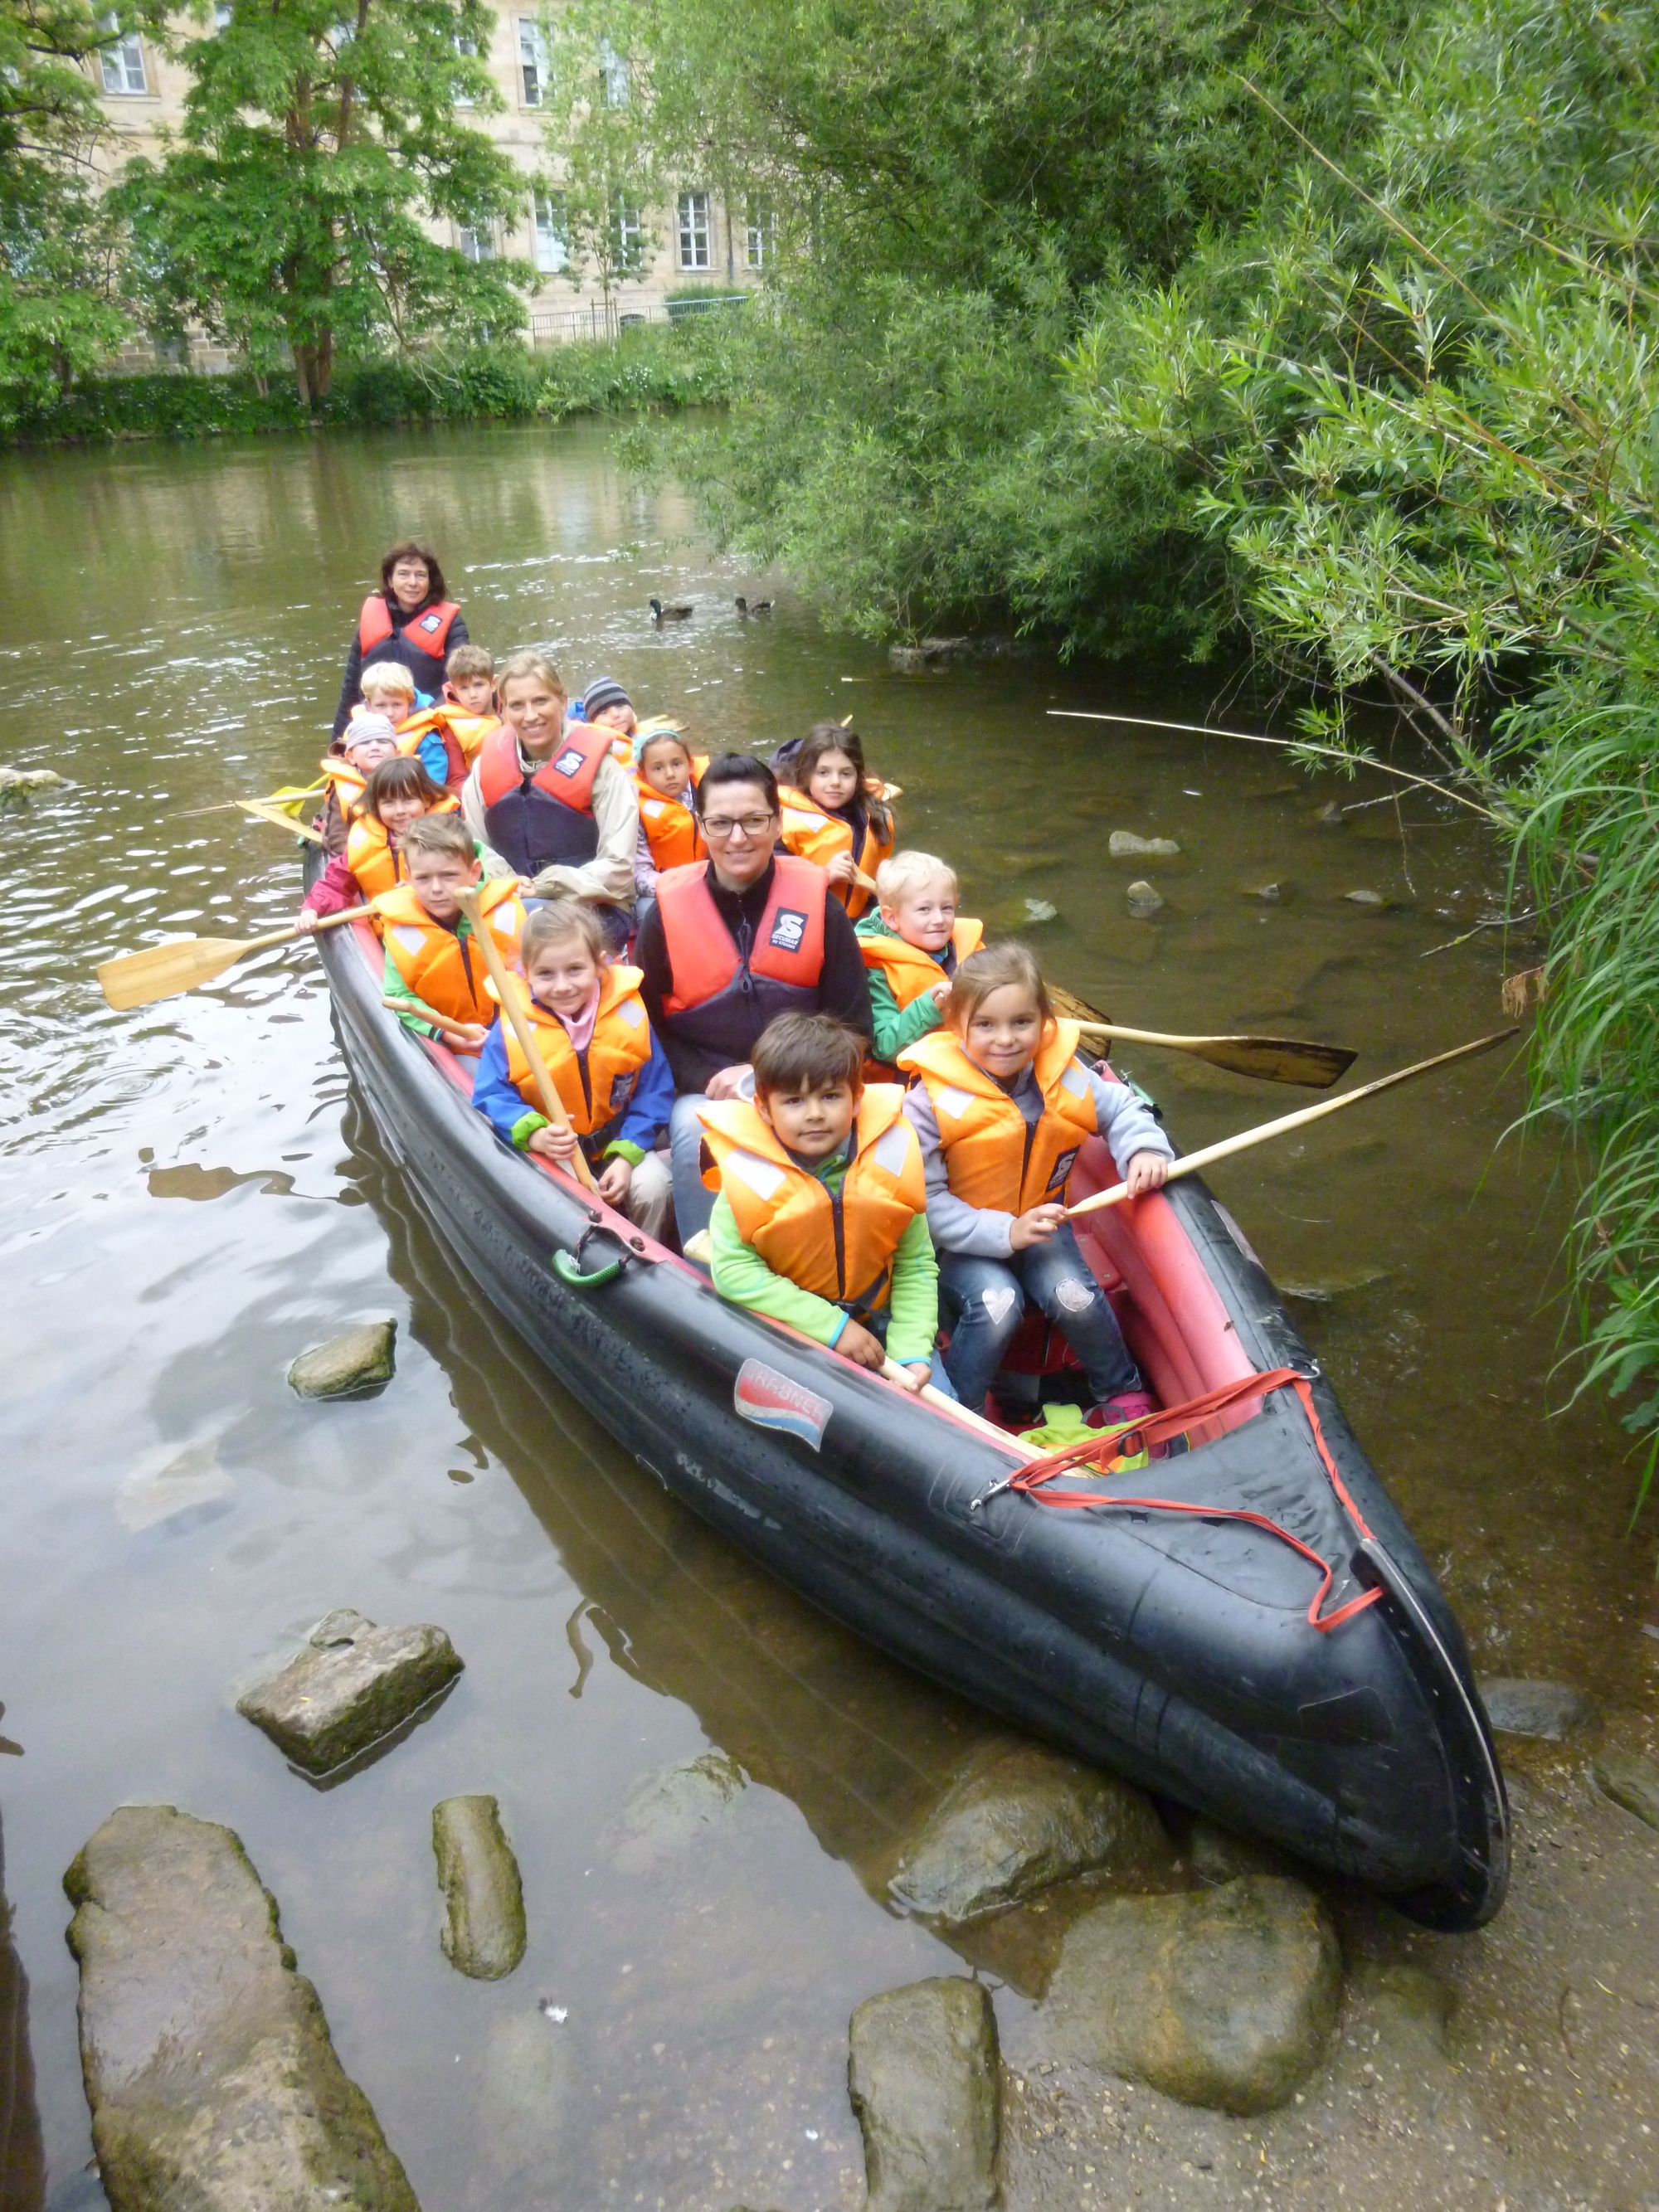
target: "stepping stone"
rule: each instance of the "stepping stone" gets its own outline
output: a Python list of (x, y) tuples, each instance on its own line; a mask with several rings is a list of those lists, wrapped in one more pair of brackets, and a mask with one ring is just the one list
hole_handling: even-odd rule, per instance
[(302, 1398), (318, 1399), (335, 1397), (383, 1385), (393, 1377), (396, 1322), (390, 1319), (361, 1326), (301, 1355), (289, 1367), (287, 1378), (291, 1388)]
[(235, 1709), (263, 1730), (294, 1763), (312, 1776), (325, 1775), (365, 1751), (416, 1714), (463, 1670), (463, 1662), (445, 1631), (433, 1625), (380, 1627), (349, 1608), (329, 1614), (313, 1630), (306, 1649), (271, 1680), (245, 1692)]
[(1000, 2132), (998, 2045), (994, 2016), (985, 1985), (962, 1978), (943, 1978), (908, 1985), (867, 2000), (852, 2016), (849, 2039), (848, 2093), (864, 2138), (868, 2191), (867, 2212), (988, 2212), (997, 2201), (995, 2166)]
[(520, 1963), (526, 1948), (526, 1928), (520, 1870), (501, 1826), (498, 1802), (492, 1795), (469, 1795), (443, 1800), (433, 1810), (433, 1840), (440, 1886), (445, 1895), (447, 1913), (441, 1940), (444, 1954), (459, 1972), (471, 1978), (494, 1980), (506, 1977)]
[(1477, 1676), (1477, 1686), (1494, 1731), (1556, 1741), (1562, 1740), (1595, 1718), (1590, 1701), (1571, 1686), (1553, 1681)]

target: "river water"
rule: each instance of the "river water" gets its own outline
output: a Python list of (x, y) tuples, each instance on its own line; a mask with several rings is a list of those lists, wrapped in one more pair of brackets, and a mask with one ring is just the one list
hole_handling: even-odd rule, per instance
[[(1310, 786), (1272, 751), (1048, 714), (1055, 705), (1198, 720), (1212, 696), (1203, 679), (993, 659), (921, 679), (890, 676), (879, 650), (830, 640), (787, 592), (768, 622), (739, 622), (732, 597), (757, 581), (698, 544), (683, 504), (623, 484), (595, 425), (9, 457), (0, 463), (4, 765), (56, 767), (72, 787), (0, 817), (10, 919), (1, 968), (7, 1283), (0, 1677), (4, 1854), (52, 2212), (100, 2203), (79, 2078), (63, 1870), (115, 1804), (161, 1799), (234, 1827), (281, 1905), (284, 1933), (319, 1984), (337, 2045), (428, 2207), (822, 2205), (858, 2202), (862, 2161), (845, 2094), (845, 2021), (864, 1996), (963, 1960), (880, 1901), (896, 1841), (986, 1729), (979, 1715), (868, 1652), (701, 1530), (507, 1340), (408, 1204), (351, 1095), (313, 954), (270, 952), (206, 993), (116, 1016), (93, 982), (94, 962), (172, 933), (242, 935), (278, 927), (297, 902), (292, 845), (216, 805), (310, 777), (332, 708), (352, 613), (386, 543), (412, 530), (436, 544), (476, 639), (550, 644), (577, 684), (606, 671), (710, 748), (759, 746), (853, 711), (879, 771), (903, 786), (902, 835), (957, 861), (969, 911), (1030, 934), (1052, 975), (1133, 1024), (1179, 1030), (1268, 1029), (1350, 1043), (1364, 1079), (1498, 1026), (1502, 972), (1537, 954), (1474, 926), (1498, 910), (1498, 860), (1474, 817), (1417, 795), (1321, 820), (1322, 806), (1376, 799), (1379, 781)], [(1499, 1143), (1524, 1101), (1518, 1068), (1494, 1055), (1222, 1169), (1213, 1182), (1280, 1281), (1466, 1623), (1480, 1668), (1592, 1689), (1617, 1739), (1638, 1741), (1656, 1645), (1638, 1635), (1650, 1562), (1624, 1533), (1632, 1484), (1625, 1438), (1599, 1406), (1566, 1411), (1549, 1275), (1564, 1219), (1555, 1137)], [(448, 1703), (386, 1758), (333, 1790), (313, 1791), (231, 1707), (237, 1686), (282, 1639), (337, 1605), (447, 1627), (468, 1665)], [(497, 1793), (526, 1876), (532, 1943), (523, 1967), (498, 1986), (465, 1983), (440, 1957), (428, 1814), (437, 1798), (470, 1789)], [(1189, 1148), (1304, 1099), (1146, 1049), (1127, 1057)], [(366, 1403), (304, 1405), (284, 1385), (290, 1358), (355, 1320), (398, 1318), (397, 1381)], [(640, 1778), (714, 1747), (743, 1765), (751, 1785), (689, 1841), (628, 1814)], [(1109, 860), (1116, 827), (1179, 841), (1176, 861)], [(698, 600), (693, 621), (653, 630), (651, 592)], [(1155, 872), (1164, 908), (1132, 919), (1126, 883)], [(997, 1997), (1006, 2023), (1031, 1996), (1016, 1971)]]

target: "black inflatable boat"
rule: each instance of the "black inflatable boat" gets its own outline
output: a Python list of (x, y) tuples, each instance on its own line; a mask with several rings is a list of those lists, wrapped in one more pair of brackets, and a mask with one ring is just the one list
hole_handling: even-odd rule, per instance
[[(380, 1003), (381, 948), (367, 928), (356, 925), (318, 939), (351, 1068), (386, 1148), (460, 1263), (545, 1365), (670, 1492), (787, 1583), (884, 1650), (1029, 1729), (1229, 1825), (1273, 1838), (1316, 1865), (1373, 1887), (1425, 1926), (1464, 1930), (1488, 1920), (1504, 1897), (1510, 1848), (1504, 1786), (1457, 1623), (1260, 1264), (1197, 1178), (1079, 1224), (1083, 1244), (1162, 1407), (1182, 1407), (1186, 1449), (1133, 1472), (1059, 1471), (1030, 1492), (1008, 1487), (1030, 1455), (717, 1297), (704, 1275), (542, 1163), (506, 1148), (470, 1103), (468, 1074), (446, 1049), (415, 1039)], [(1102, 1146), (1079, 1155), (1072, 1199), (1116, 1179)]]

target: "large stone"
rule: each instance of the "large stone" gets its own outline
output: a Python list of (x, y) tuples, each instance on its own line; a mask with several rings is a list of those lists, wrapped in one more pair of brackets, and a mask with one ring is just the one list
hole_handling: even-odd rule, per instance
[(520, 1963), (526, 1948), (526, 1928), (520, 1870), (501, 1826), (498, 1802), (492, 1795), (467, 1795), (443, 1800), (433, 1810), (433, 1844), (447, 1913), (441, 1940), (444, 1954), (464, 1975), (490, 1981), (506, 1977)]
[(88, 1840), (64, 1879), (76, 1911), (68, 1937), (81, 1969), (80, 2021), (82, 2067), (102, 2186), (116, 2212), (324, 2212), (324, 2208), (361, 2208), (361, 2212), (419, 2212), (413, 2192), (366, 2099), (340, 2067), (317, 1994), (280, 1938), (276, 1909), (232, 1831), (163, 1806), (121, 1808)]
[(1127, 830), (1117, 830), (1111, 832), (1109, 838), (1109, 854), (1113, 858), (1143, 856), (1154, 857), (1175, 857), (1180, 854), (1182, 848), (1176, 841), (1160, 837), (1146, 838)]
[(1285, 2103), (1319, 2063), (1337, 2014), (1340, 1989), (1340, 1954), (1334, 1931), (1318, 1898), (1297, 1881), (1255, 1875), (1211, 1890), (1180, 1896), (1121, 1898), (1098, 1907), (1071, 1927), (1043, 2008), (1048, 2044), (1054, 2055), (1138, 2079), (1180, 2100), (1246, 2115)]
[(235, 1710), (258, 1726), (295, 1763), (311, 1774), (323, 1775), (354, 1758), (412, 1717), (462, 1671), (463, 1662), (443, 1629), (429, 1625), (380, 1627), (348, 1608), (320, 1620), (301, 1653), (271, 1680), (245, 1692)]
[(1127, 885), (1127, 900), (1131, 913), (1142, 917), (1149, 916), (1163, 908), (1165, 902), (1154, 886), (1146, 879), (1138, 879)]
[(1492, 1729), (1499, 1732), (1559, 1741), (1593, 1719), (1593, 1709), (1586, 1697), (1569, 1686), (1551, 1681), (1477, 1676), (1477, 1686)]
[(1593, 1776), (1599, 1789), (1613, 1802), (1653, 1827), (1659, 1828), (1659, 1764), (1640, 1755), (1609, 1753), (1595, 1761)]
[(0, 805), (27, 802), (45, 791), (67, 786), (68, 779), (49, 769), (9, 769), (0, 771)]
[(394, 1370), (395, 1319), (362, 1325), (299, 1356), (288, 1370), (288, 1382), (300, 1396), (310, 1399), (331, 1398), (383, 1385), (392, 1379)]
[(650, 1771), (635, 1784), (621, 1812), (606, 1826), (602, 1844), (610, 1863), (625, 1872), (641, 1873), (681, 1854), (723, 1823), (738, 1802), (749, 1780), (742, 1766), (722, 1752), (710, 1750), (689, 1761)]
[(1160, 1878), (1172, 1863), (1172, 1845), (1151, 1802), (1130, 1784), (1033, 1744), (998, 1745), (977, 1760), (941, 1799), (902, 1863), (890, 1887), (911, 1910), (951, 1923), (965, 1922), (1028, 1899), (1053, 1884), (1100, 1871), (1135, 1884)]
[(852, 2015), (849, 2043), (849, 2093), (865, 2144), (869, 2212), (984, 2212), (997, 2202), (996, 2161), (999, 2142), (999, 2061), (994, 2014), (985, 1985), (961, 1978), (936, 1978), (908, 1985), (869, 1999)]

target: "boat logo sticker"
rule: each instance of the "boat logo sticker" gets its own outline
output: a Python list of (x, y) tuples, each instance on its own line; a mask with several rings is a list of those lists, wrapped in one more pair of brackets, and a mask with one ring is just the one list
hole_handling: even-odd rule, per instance
[(760, 1360), (746, 1359), (735, 1379), (733, 1403), (738, 1416), (757, 1425), (791, 1435), (817, 1450), (833, 1407), (830, 1401), (798, 1383)]
[(580, 748), (572, 747), (561, 755), (555, 765), (557, 773), (567, 777), (573, 777), (577, 775), (584, 765), (586, 757)]
[(781, 908), (775, 915), (769, 942), (773, 948), (789, 952), (799, 951), (804, 939), (807, 923), (807, 915), (799, 910)]

